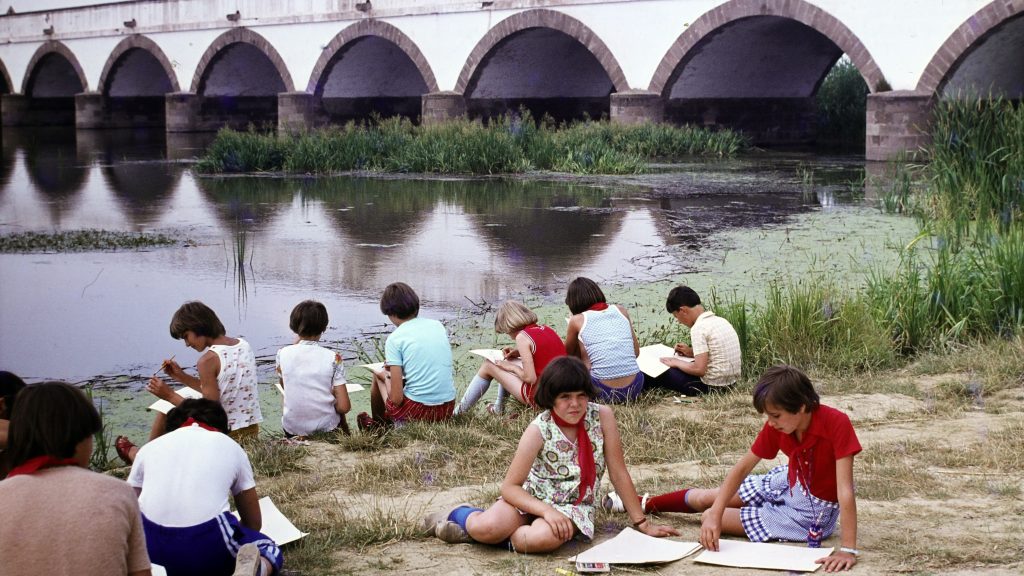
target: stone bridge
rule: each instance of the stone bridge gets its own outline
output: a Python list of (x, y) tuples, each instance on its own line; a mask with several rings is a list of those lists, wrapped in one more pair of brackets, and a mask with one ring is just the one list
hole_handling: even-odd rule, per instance
[(80, 129), (160, 125), (170, 132), (205, 131), (254, 124), (292, 131), (380, 114), (404, 116), (430, 122), (464, 114), (486, 118), (520, 106), (561, 119), (606, 115), (616, 122), (666, 121), (738, 128), (765, 144), (813, 143), (817, 119), (814, 97), (825, 75), (844, 54), (857, 67), (869, 91), (866, 115), (868, 159), (884, 159), (924, 143), (929, 110), (935, 100), (970, 93), (997, 94), (1020, 100), (1024, 85), (1024, 0), (490, 0), (150, 0), (96, 3), (73, 0), (0, 0), (0, 109), (3, 125), (73, 124)]

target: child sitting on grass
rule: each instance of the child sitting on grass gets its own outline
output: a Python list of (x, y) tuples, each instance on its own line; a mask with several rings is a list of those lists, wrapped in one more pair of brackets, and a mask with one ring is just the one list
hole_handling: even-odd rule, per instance
[[(503, 413), (505, 398), (510, 394), (525, 405), (534, 406), (534, 398), (538, 378), (550, 361), (557, 357), (566, 355), (566, 349), (558, 333), (548, 326), (537, 324), (538, 316), (521, 302), (510, 300), (500, 306), (495, 319), (495, 331), (500, 334), (507, 334), (515, 340), (515, 347), (503, 349), (505, 358), (498, 363), (486, 359), (469, 385), (455, 412), (456, 414), (468, 412), (488, 390), (493, 379), (501, 385), (496, 403), (488, 407), (489, 411), (499, 415)], [(521, 361), (521, 365), (511, 361), (517, 358)]]
[(375, 371), (371, 389), (371, 404), (372, 418), (364, 412), (357, 417), (357, 423), (361, 429), (388, 427), (410, 421), (441, 421), (452, 417), (455, 399), (452, 370), (452, 356), (447, 331), (443, 324), (434, 319), (418, 318), (420, 303), (417, 294), (406, 284), (400, 282), (387, 285), (381, 297), (380, 309), (397, 328), (385, 340), (385, 370)]
[[(836, 409), (820, 404), (819, 397), (807, 376), (797, 368), (781, 365), (767, 370), (753, 389), (753, 403), (756, 411), (767, 415), (767, 420), (748, 453), (737, 462), (717, 489), (687, 489), (642, 500), (644, 512), (703, 512), (700, 542), (706, 549), (717, 550), (720, 533), (745, 536), (756, 543), (775, 540), (804, 541), (814, 547), (833, 533), (838, 519), (842, 525), (840, 552), (817, 560), (829, 572), (849, 569), (857, 562), (857, 515), (853, 477), (853, 460), (861, 447), (848, 416)], [(789, 464), (775, 467), (766, 474), (748, 475), (762, 459), (774, 459), (780, 450), (789, 457)], [(605, 507), (617, 510), (636, 497), (630, 493), (619, 496), (613, 493), (605, 501)]]
[[(261, 565), (257, 573), (254, 567), (245, 574), (268, 575), (279, 570), (282, 564), (281, 552), (273, 541), (260, 532), (262, 518), (251, 464), (244, 450), (228, 436), (227, 415), (219, 403), (206, 399), (187, 399), (167, 414), (167, 433), (143, 446), (138, 452), (127, 481), (136, 490), (149, 554), (153, 562), (164, 567), (169, 576), (203, 574), (211, 576), (230, 576), (238, 565), (252, 562)], [(240, 520), (227, 511), (228, 495), (233, 498)]]
[[(193, 301), (184, 303), (173, 315), (169, 328), (172, 338), (184, 340), (186, 346), (202, 354), (197, 363), (198, 377), (190, 376), (172, 359), (163, 361), (163, 369), (166, 374), (189, 387), (201, 392), (203, 397), (220, 403), (227, 413), (230, 434), (236, 441), (257, 437), (262, 416), (258, 398), (256, 360), (252, 349), (246, 340), (225, 336), (226, 330), (214, 311), (201, 302)], [(176, 406), (185, 400), (160, 378), (153, 376), (146, 388), (150, 393)], [(139, 448), (124, 436), (118, 436), (115, 442), (116, 453), (129, 465)], [(165, 433), (166, 415), (157, 413), (148, 439), (152, 440)]]
[(340, 429), (347, 435), (349, 431), (345, 417), (351, 406), (347, 390), (341, 355), (319, 345), (320, 338), (327, 328), (329, 319), (326, 307), (320, 302), (307, 300), (298, 304), (291, 313), (289, 327), (298, 337), (298, 341), (279, 350), (276, 357), (276, 372), (285, 391), (282, 421), (282, 427), (287, 437), (307, 436), (316, 432)]
[(625, 496), (632, 526), (651, 536), (679, 535), (673, 528), (651, 524), (643, 513), (624, 460), (622, 443), (613, 412), (609, 407), (591, 402), (598, 395), (588, 369), (579, 359), (566, 356), (552, 361), (541, 376), (535, 398), (537, 405), (545, 409), (525, 430), (501, 487), (501, 498), (485, 511), (468, 505), (430, 515), (424, 521), (425, 531), (447, 542), (475, 542), (506, 545), (520, 553), (543, 553), (553, 551), (578, 534), (588, 540), (593, 537), (595, 508), (601, 478), (607, 465), (613, 486)]

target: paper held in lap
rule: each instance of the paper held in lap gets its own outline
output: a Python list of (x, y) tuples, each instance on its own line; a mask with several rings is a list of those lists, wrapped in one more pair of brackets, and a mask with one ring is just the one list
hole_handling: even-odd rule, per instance
[(692, 358), (676, 355), (674, 348), (660, 343), (642, 347), (636, 361), (641, 371), (645, 374), (652, 377), (658, 377), (670, 368), (660, 361), (662, 357), (672, 357), (687, 362), (693, 362)]
[(612, 539), (597, 545), (582, 553), (568, 559), (572, 562), (623, 564), (667, 563), (679, 560), (699, 550), (701, 546), (695, 542), (682, 542), (665, 538), (657, 538), (649, 536), (631, 528), (627, 527)]
[[(480, 356), (495, 364), (505, 359), (503, 350), (497, 349), (474, 349), (469, 351), (471, 353)], [(508, 361), (522, 368), (522, 360), (518, 358), (508, 360)]]
[[(176, 393), (185, 399), (195, 399), (202, 398), (201, 392), (192, 388), (185, 386), (175, 390)], [(166, 400), (160, 399), (149, 406), (148, 409), (157, 411), (166, 414), (175, 406)]]
[(759, 543), (723, 539), (719, 541), (719, 552), (714, 552), (706, 550), (694, 559), (695, 562), (742, 568), (751, 568), (805, 572), (813, 572), (822, 566), (814, 561), (832, 554), (833, 547), (811, 548), (781, 544)]

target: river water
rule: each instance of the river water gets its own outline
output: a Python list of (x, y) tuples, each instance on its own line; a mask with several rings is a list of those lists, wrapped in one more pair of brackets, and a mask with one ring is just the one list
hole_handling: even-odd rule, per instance
[(389, 331), (378, 307), (379, 292), (391, 281), (405, 281), (420, 293), (425, 315), (442, 318), (530, 293), (558, 302), (568, 280), (583, 274), (603, 284), (652, 282), (679, 276), (694, 260), (685, 256), (705, 251), (721, 233), (771, 228), (814, 212), (859, 209), (863, 204), (863, 157), (761, 152), (726, 161), (702, 161), (656, 166), (652, 174), (624, 177), (413, 178), (360, 175), (337, 177), (202, 177), (191, 172), (189, 159), (201, 153), (210, 136), (170, 138), (155, 131), (3, 130), (0, 160), (0, 234), (96, 229), (162, 233), (177, 239), (175, 246), (112, 252), (0, 254), (0, 367), (30, 379), (117, 380), (139, 383), (173, 353), (184, 366), (194, 362), (197, 355), (169, 337), (167, 323), (184, 300), (201, 299), (218, 312), (231, 335), (244, 335), (264, 358), (293, 339), (288, 327), (288, 313), (297, 302), (310, 297), (325, 302), (332, 318), (326, 339), (349, 351), (368, 336)]

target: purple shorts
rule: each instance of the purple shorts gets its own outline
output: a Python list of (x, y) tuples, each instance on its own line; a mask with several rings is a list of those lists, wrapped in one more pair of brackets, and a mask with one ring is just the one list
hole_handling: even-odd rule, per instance
[(623, 403), (632, 401), (639, 397), (644, 388), (644, 373), (638, 372), (631, 383), (621, 388), (614, 388), (606, 385), (600, 380), (592, 375), (591, 377), (595, 387), (598, 391), (598, 396), (597, 400), (602, 403)]
[(184, 527), (167, 527), (157, 524), (142, 516), (144, 532), (150, 560), (166, 569), (168, 576), (183, 576), (205, 574), (217, 574), (228, 575), (234, 573), (236, 557), (241, 546), (248, 543), (255, 543), (261, 556), (273, 565), (275, 574), (279, 572), (284, 561), (279, 548), (270, 538), (257, 531), (242, 525), (233, 514), (225, 512), (210, 520), (194, 526)]

